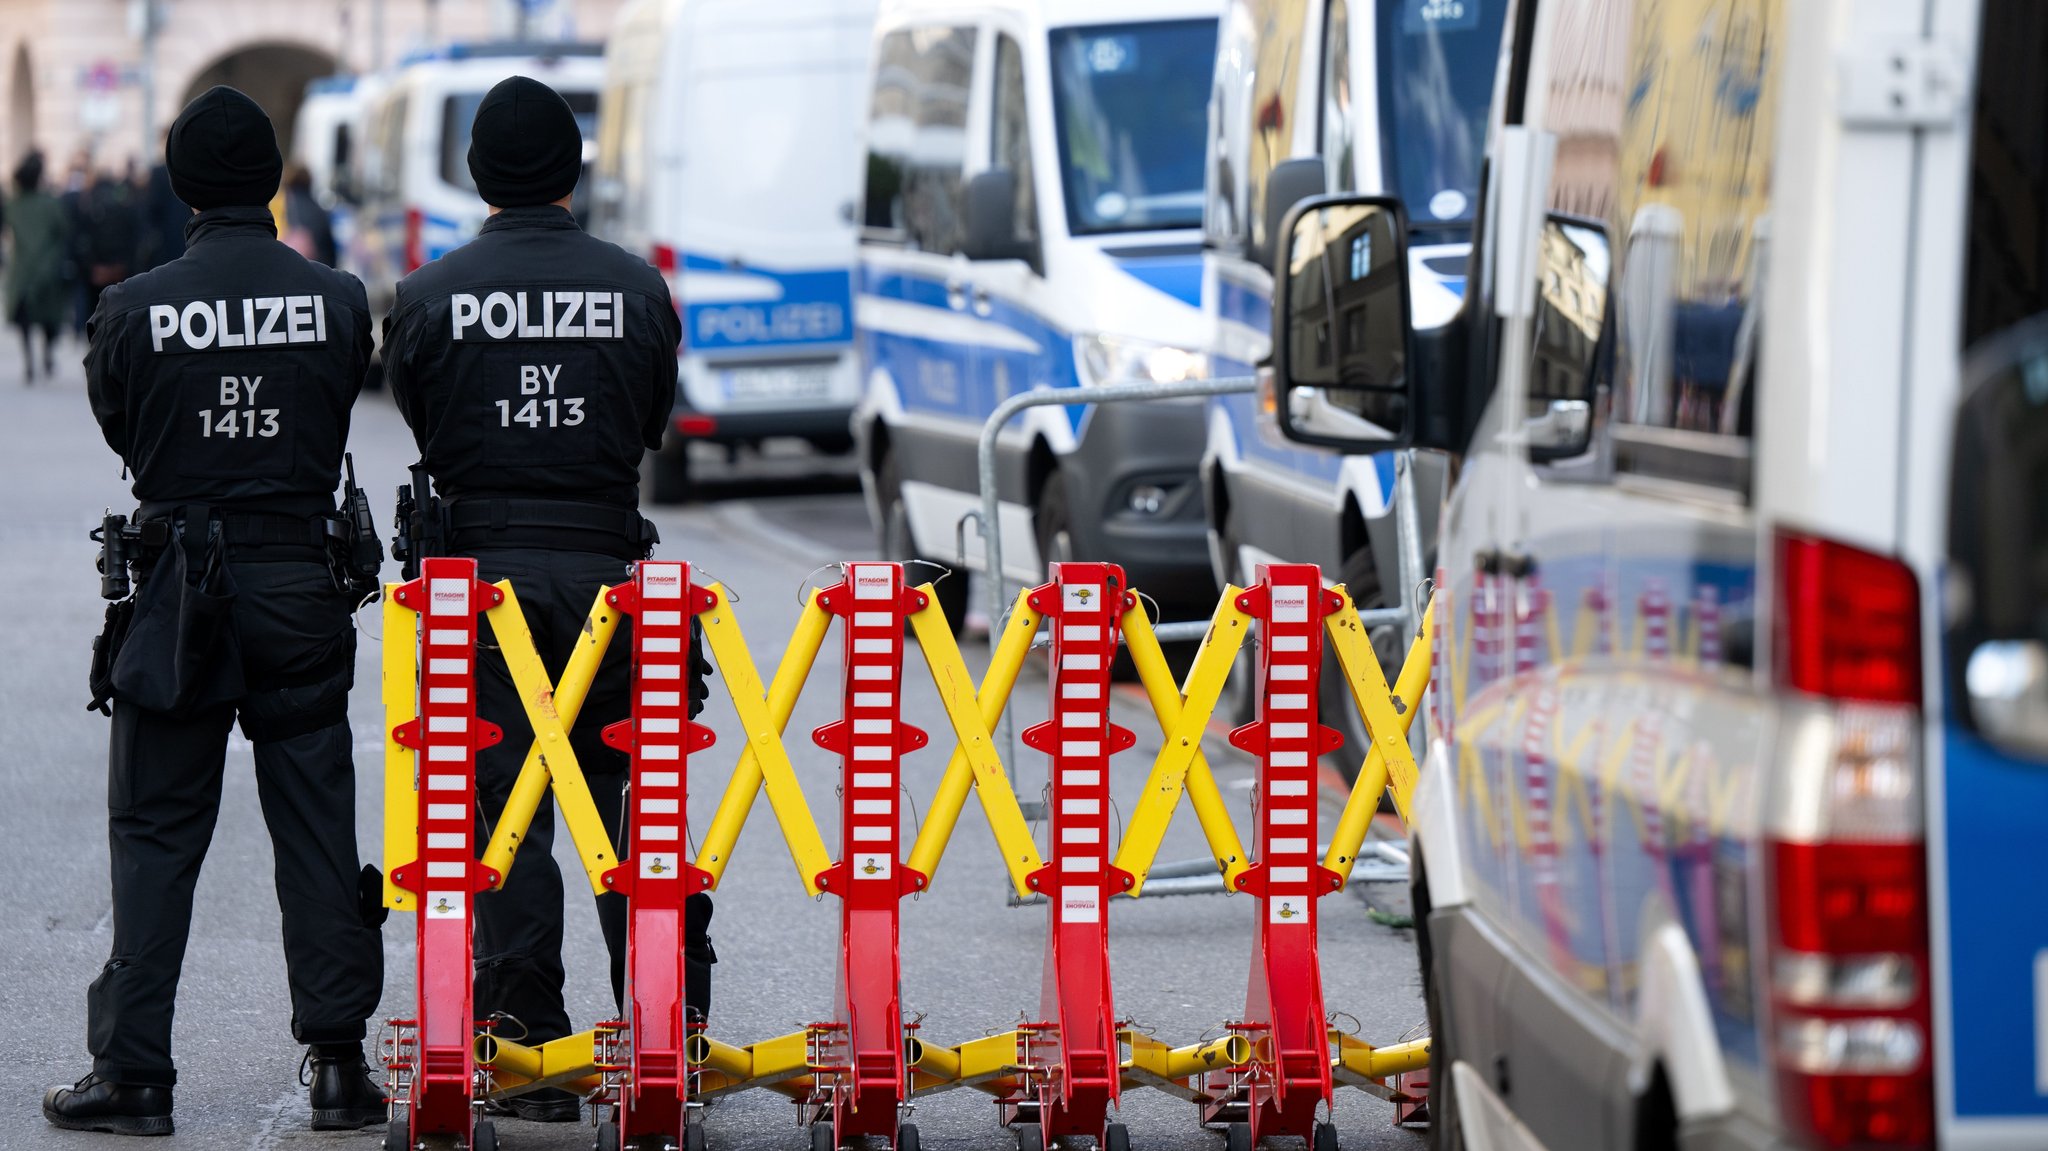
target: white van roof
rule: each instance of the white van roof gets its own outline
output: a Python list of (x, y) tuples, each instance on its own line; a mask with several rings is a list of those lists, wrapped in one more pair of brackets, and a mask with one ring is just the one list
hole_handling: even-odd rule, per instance
[(1220, 16), (1225, 6), (1223, 0), (977, 0), (965, 4), (959, 0), (889, 0), (883, 5), (879, 24), (891, 25), (935, 19), (958, 20), (992, 12), (1013, 13), (1033, 24), (1047, 28), (1095, 24), (1111, 24)]

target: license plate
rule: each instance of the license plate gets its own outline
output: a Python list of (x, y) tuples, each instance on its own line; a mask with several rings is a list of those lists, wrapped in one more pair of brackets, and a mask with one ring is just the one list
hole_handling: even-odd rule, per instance
[(726, 403), (741, 405), (794, 404), (820, 401), (829, 397), (832, 383), (832, 366), (828, 364), (814, 365), (778, 365), (722, 369), (717, 372), (720, 394)]

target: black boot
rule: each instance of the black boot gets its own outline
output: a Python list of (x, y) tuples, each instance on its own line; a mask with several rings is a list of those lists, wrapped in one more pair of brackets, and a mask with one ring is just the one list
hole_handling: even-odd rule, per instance
[(548, 1123), (576, 1122), (580, 1117), (580, 1102), (576, 1096), (564, 1090), (550, 1088), (515, 1096), (509, 1099), (491, 1101), (485, 1109), (491, 1114), (514, 1117), (531, 1122)]
[(386, 1121), (388, 1110), (386, 1095), (372, 1076), (360, 1048), (341, 1053), (323, 1054), (317, 1049), (310, 1049), (302, 1066), (302, 1082), (308, 1083), (313, 1130), (354, 1130)]
[(89, 1074), (70, 1087), (54, 1087), (44, 1094), (42, 1110), (50, 1124), (64, 1129), (138, 1136), (167, 1136), (173, 1133), (171, 1088), (165, 1087), (120, 1085), (104, 1080), (95, 1073)]

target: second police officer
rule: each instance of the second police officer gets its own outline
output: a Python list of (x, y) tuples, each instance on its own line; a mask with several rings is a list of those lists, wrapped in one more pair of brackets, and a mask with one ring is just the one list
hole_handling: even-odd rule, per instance
[[(428, 550), (476, 558), (484, 581), (512, 580), (540, 654), (553, 673), (565, 666), (600, 585), (624, 582), (630, 562), (648, 556), (657, 537), (637, 509), (642, 452), (659, 447), (673, 405), (681, 327), (665, 281), (648, 263), (582, 232), (569, 208), (582, 168), (582, 133), (566, 100), (541, 82), (514, 76), (490, 90), (475, 116), (467, 165), (491, 214), (477, 238), (404, 278), (385, 326), (384, 371), (443, 504), (423, 534), (442, 538)], [(553, 806), (544, 799), (500, 891), (481, 895), (475, 906), (476, 1009), (480, 1018), (500, 1017), (507, 1034), (537, 1044), (571, 1033), (563, 996), (563, 879), (552, 855)], [(570, 739), (616, 849), (627, 760), (601, 742), (599, 731), (629, 713), (630, 648), (623, 625), (592, 685)], [(502, 657), (487, 651), (478, 666), (478, 713), (504, 727), (504, 740), (477, 757), (481, 836), (503, 809), (533, 736)], [(708, 1003), (709, 897), (698, 895), (689, 913), (690, 1003), (701, 1012)], [(596, 901), (611, 959), (614, 996), (622, 996), (625, 923), (622, 897), (608, 893)], [(573, 1121), (579, 1114), (575, 1096), (553, 1089), (517, 1097), (510, 1112), (533, 1121)]]

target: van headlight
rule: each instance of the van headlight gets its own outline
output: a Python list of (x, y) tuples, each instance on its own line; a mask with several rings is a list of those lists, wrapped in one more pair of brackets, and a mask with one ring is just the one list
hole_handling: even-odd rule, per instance
[(1204, 377), (1207, 373), (1206, 356), (1192, 350), (1131, 338), (1098, 334), (1084, 334), (1074, 337), (1074, 351), (1080, 382), (1085, 386), (1127, 382), (1175, 383)]

